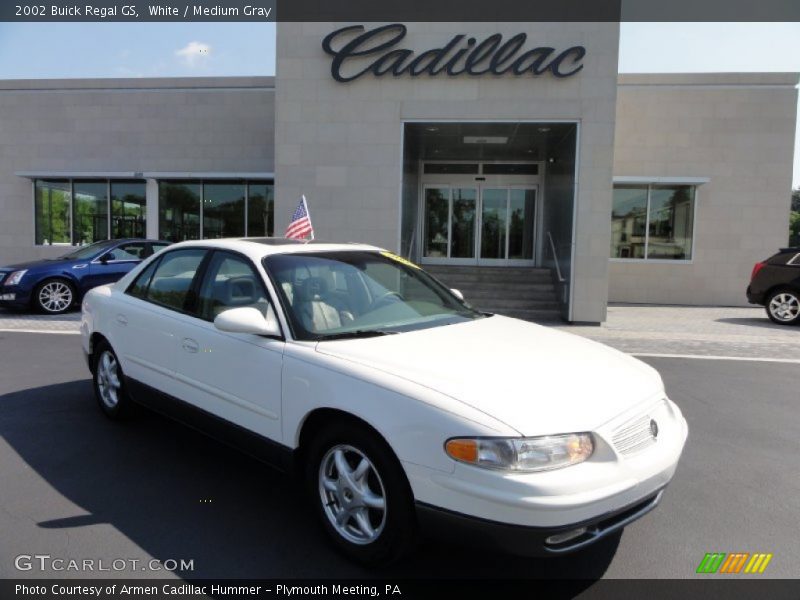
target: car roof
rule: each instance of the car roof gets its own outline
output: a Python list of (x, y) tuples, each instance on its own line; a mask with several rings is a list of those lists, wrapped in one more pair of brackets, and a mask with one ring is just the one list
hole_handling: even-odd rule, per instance
[(278, 254), (345, 251), (383, 251), (384, 249), (371, 245), (358, 243), (339, 243), (316, 240), (309, 241), (284, 238), (263, 238), (229, 238), (196, 240), (180, 242), (171, 245), (169, 249), (196, 247), (226, 249), (240, 252), (255, 260), (259, 260), (267, 255)]
[(144, 242), (166, 244), (170, 245), (173, 243), (165, 240), (154, 239), (148, 238), (115, 238), (111, 240), (102, 240), (102, 241), (119, 245), (119, 244), (131, 242)]

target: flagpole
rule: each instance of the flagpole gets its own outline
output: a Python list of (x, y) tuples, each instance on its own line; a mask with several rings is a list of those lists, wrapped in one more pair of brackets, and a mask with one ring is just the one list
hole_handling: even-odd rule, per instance
[(308, 220), (311, 227), (311, 235), (310, 239), (313, 241), (315, 237), (313, 226), (313, 224), (310, 218), (310, 213), (307, 204), (306, 198), (304, 194), (302, 194), (301, 197)]

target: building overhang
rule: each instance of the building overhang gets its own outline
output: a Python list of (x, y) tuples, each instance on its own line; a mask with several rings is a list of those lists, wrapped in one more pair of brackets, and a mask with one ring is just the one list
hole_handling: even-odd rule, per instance
[(274, 172), (154, 172), (150, 171), (140, 172), (105, 171), (17, 171), (15, 175), (30, 179), (152, 179), (161, 180), (204, 179), (208, 180), (217, 179), (237, 180), (254, 179), (274, 179)]
[(613, 183), (618, 184), (666, 184), (701, 185), (710, 182), (710, 177), (684, 176), (613, 176)]

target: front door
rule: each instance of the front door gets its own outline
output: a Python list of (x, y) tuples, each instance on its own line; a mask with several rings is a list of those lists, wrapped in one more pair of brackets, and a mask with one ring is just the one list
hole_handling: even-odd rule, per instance
[(423, 188), (422, 261), (426, 263), (508, 266), (515, 265), (532, 265), (534, 261), (536, 204), (538, 186), (534, 185), (450, 184), (427, 184)]
[(184, 400), (204, 410), (275, 441), (281, 441), (281, 376), (285, 341), (251, 334), (230, 333), (218, 330), (213, 323), (215, 317), (225, 310), (240, 307), (254, 307), (266, 316), (273, 309), (261, 276), (248, 258), (228, 251), (216, 250), (211, 257), (197, 296), (197, 310), (194, 316), (184, 315), (181, 328), (176, 331), (179, 348), (176, 359), (176, 377), (184, 386)]

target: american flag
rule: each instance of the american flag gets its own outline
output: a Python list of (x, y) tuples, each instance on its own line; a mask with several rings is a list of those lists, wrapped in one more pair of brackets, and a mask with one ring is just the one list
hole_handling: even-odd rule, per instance
[(314, 234), (306, 202), (305, 196), (303, 195), (290, 221), (285, 233), (285, 238), (296, 239), (303, 239), (310, 234), (311, 239), (314, 239)]

